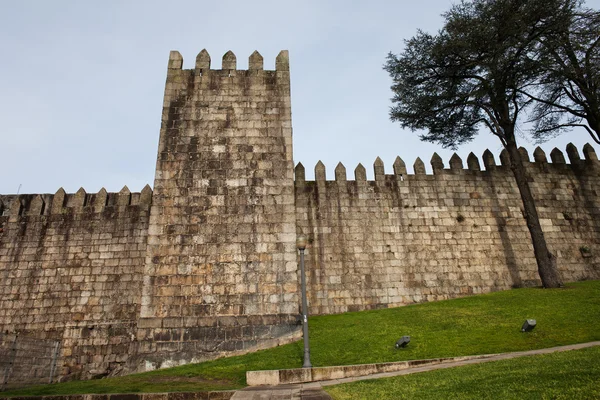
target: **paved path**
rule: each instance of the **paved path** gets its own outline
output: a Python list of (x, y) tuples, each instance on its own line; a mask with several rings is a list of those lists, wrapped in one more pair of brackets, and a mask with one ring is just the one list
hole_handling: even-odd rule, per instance
[(543, 354), (588, 348), (589, 347), (600, 346), (600, 341), (591, 342), (550, 348), (527, 351), (497, 354), (483, 359), (476, 359), (429, 365), (392, 372), (375, 374), (363, 376), (300, 384), (272, 386), (265, 386), (249, 387), (235, 393), (231, 400), (327, 400), (332, 398), (322, 390), (322, 386), (328, 386), (357, 381), (391, 377), (429, 371), (438, 369), (449, 368), (460, 366), (515, 358), (525, 356)]
[(322, 386), (317, 382), (311, 383), (288, 385), (283, 385), (267, 387), (248, 387), (235, 393), (231, 400), (331, 400), (331, 397), (327, 393), (322, 390)]

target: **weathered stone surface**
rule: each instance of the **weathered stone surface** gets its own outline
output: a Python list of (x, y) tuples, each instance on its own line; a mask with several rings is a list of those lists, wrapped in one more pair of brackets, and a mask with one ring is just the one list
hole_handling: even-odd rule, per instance
[(377, 157), (375, 161), (373, 166), (374, 168), (374, 173), (375, 181), (378, 182), (383, 183), (385, 180), (385, 171), (384, 164), (380, 157)]
[(475, 154), (471, 152), (468, 156), (467, 159), (467, 165), (469, 170), (476, 171), (481, 171), (479, 160)]
[(530, 158), (527, 149), (523, 147), (519, 147), (518, 149), (521, 156), (522, 163), (523, 162), (529, 162), (530, 160)]
[(60, 343), (56, 340), (23, 337), (13, 333), (0, 332), (0, 371), (2, 371), (2, 379), (3, 387), (8, 389), (22, 386), (25, 384), (45, 384), (49, 382), (52, 371), (53, 361), (58, 354)]
[(533, 152), (535, 162), (540, 163), (545, 163), (547, 162), (547, 158), (545, 153), (539, 146), (534, 150), (534, 154)]
[(566, 162), (564, 157), (564, 153), (557, 148), (554, 148), (551, 152), (551, 157), (552, 163), (557, 164), (565, 164)]
[(196, 65), (195, 63), (196, 70), (204, 71), (210, 69), (211, 62), (211, 58), (209, 54), (206, 49), (204, 49), (197, 55), (196, 60)]
[(173, 70), (181, 69), (183, 65), (183, 58), (179, 52), (177, 51), (171, 51), (169, 57), (168, 69), (175, 69)]
[(236, 66), (237, 62), (235, 54), (231, 51), (227, 51), (229, 52), (225, 53), (222, 59), (222, 70), (236, 70)]
[[(163, 112), (143, 282), (138, 340), (155, 342), (158, 347), (137, 353), (137, 365), (167, 366), (213, 357), (214, 348), (224, 352), (244, 351), (266, 341), (289, 335), (298, 330), (295, 315), (298, 311), (298, 289), (295, 240), (296, 236), (289, 71), (283, 67), (288, 55), (282, 52), (277, 60), (277, 71), (262, 71), (262, 57), (257, 51), (250, 56), (250, 71), (236, 71), (236, 56), (228, 51), (223, 57), (222, 70), (203, 70), (201, 76), (191, 70), (169, 70)], [(254, 316), (262, 318), (258, 325), (248, 321)], [(323, 164), (316, 173), (325, 180)], [(162, 320), (162, 327), (153, 327), (156, 320)], [(301, 180), (302, 167), (295, 171)], [(190, 326), (185, 319), (194, 319)]]
[(453, 170), (461, 170), (464, 168), (462, 159), (457, 155), (459, 154), (454, 153), (450, 160), (450, 168)]
[(343, 183), (344, 185), (347, 180), (346, 171), (345, 167), (341, 162), (336, 166), (335, 171), (335, 180), (339, 183)]
[[(23, 332), (19, 340), (34, 339), (41, 343), (58, 340), (60, 344), (60, 357), (55, 377), (88, 378), (95, 374), (119, 373), (125, 366), (135, 332), (141, 298), (143, 264), (145, 257), (149, 209), (140, 210), (136, 204), (122, 208), (116, 207), (117, 193), (86, 194), (84, 190), (68, 195), (61, 189), (54, 195), (21, 195), (19, 200), (12, 196), (1, 196), (4, 203), (20, 204), (25, 207), (17, 220), (9, 221), (7, 216), (0, 216), (0, 271), (6, 278), (0, 279), (0, 332)], [(29, 371), (23, 369), (11, 371), (10, 382), (17, 382), (21, 380), (35, 382), (41, 369), (33, 364)], [(83, 206), (88, 195), (108, 205), (98, 208), (96, 202)], [(52, 204), (51, 210), (43, 212), (44, 204)]]
[(396, 175), (397, 179), (402, 180), (404, 175), (408, 174), (407, 173), (405, 162), (398, 156), (397, 156), (394, 162), (393, 166), (394, 174)]
[(577, 149), (573, 143), (569, 143), (566, 148), (567, 154), (571, 164), (576, 165), (578, 165), (581, 161), (581, 159), (579, 153)]
[[(425, 174), (426, 172), (425, 166), (422, 160), (418, 157), (417, 158), (413, 166), (413, 167), (415, 174)], [(443, 169), (443, 164), (442, 167)]]
[(486, 149), (483, 154), (482, 158), (483, 158), (484, 165), (487, 171), (488, 170), (496, 166), (496, 161), (495, 163), (494, 155), (487, 149)]
[(585, 144), (583, 148), (583, 152), (586, 160), (593, 163), (594, 161), (598, 161), (598, 158), (596, 153), (593, 147), (588, 143)]
[[(226, 354), (237, 354), (288, 342), (299, 336), (298, 256), (294, 240), (299, 232), (309, 235), (306, 259), (310, 313), (323, 314), (380, 308), (539, 284), (535, 260), (521, 209), (522, 205), (510, 167), (497, 167), (490, 151), (483, 154), (484, 172), (473, 153), (467, 159), (468, 171), (456, 155), (450, 161), (450, 170), (443, 171), (443, 161), (437, 155), (432, 158), (434, 174), (427, 174), (423, 162), (418, 157), (411, 175), (400, 157), (393, 164), (394, 175), (386, 175), (380, 158), (374, 163), (374, 179), (369, 181), (364, 167), (359, 163), (350, 181), (341, 162), (335, 169), (335, 181), (327, 181), (323, 163), (317, 164), (314, 181), (306, 181), (304, 166), (293, 167), (288, 53), (282, 51), (276, 59), (276, 71), (262, 71), (262, 58), (257, 52), (250, 57), (250, 71), (236, 71), (235, 55), (226, 53), (223, 70), (210, 70), (210, 56), (204, 51), (197, 56), (195, 70), (182, 70), (182, 57), (177, 51), (170, 54), (154, 186), (132, 194), (126, 186), (120, 193), (87, 193), (82, 188), (76, 193), (9, 195), (0, 197), (0, 332), (20, 333), (39, 341), (61, 341), (57, 377), (85, 379), (204, 360)], [(533, 163), (526, 163), (545, 236), (558, 257), (558, 265), (564, 281), (599, 278), (600, 250), (584, 258), (578, 248), (600, 244), (599, 164), (593, 146), (585, 145), (583, 162), (573, 145), (566, 151), (578, 167), (566, 164), (563, 153), (556, 149), (551, 153), (552, 164), (536, 149)], [(37, 373), (33, 367), (16, 373), (24, 378)], [(505, 151), (501, 157), (504, 166), (508, 165)]]
[[(512, 171), (502, 167), (479, 172), (472, 157), (470, 170), (460, 169), (456, 159), (452, 162), (455, 166), (452, 174), (427, 175), (420, 159), (415, 162), (415, 174), (406, 175), (401, 185), (392, 184), (391, 175), (384, 186), (373, 180), (363, 183), (348, 181), (345, 189), (328, 187), (316, 196), (315, 185), (307, 180), (304, 192), (296, 192), (296, 215), (298, 228), (313, 240), (306, 253), (310, 313), (325, 314), (395, 306), (409, 303), (437, 300), (513, 287), (539, 285), (539, 277), (527, 227), (521, 213), (522, 204)], [(596, 194), (600, 179), (596, 169), (598, 162), (593, 160), (585, 170), (544, 163), (545, 168), (540, 168), (537, 162), (527, 164), (544, 232), (550, 246), (559, 256), (558, 266), (565, 281), (598, 278), (600, 274), (577, 250), (588, 242), (596, 244), (600, 218), (600, 200)], [(483, 158), (487, 168), (494, 165), (493, 156), (487, 151)], [(434, 157), (438, 170), (444, 163)], [(572, 220), (564, 219), (567, 211)]]
[(279, 383), (293, 383), (310, 382), (312, 379), (311, 368), (298, 368), (294, 369), (279, 370)]
[(511, 163), (509, 154), (507, 150), (505, 149), (503, 149), (500, 154), (500, 159), (502, 166), (509, 167), (510, 167)]
[(278, 370), (263, 370), (261, 371), (248, 371), (246, 374), (246, 381), (249, 386), (272, 385), (277, 385), (280, 383)]
[(263, 70), (263, 63), (264, 63), (262, 55), (257, 51), (254, 51), (249, 58), (249, 70)]
[(434, 153), (431, 159), (430, 163), (432, 167), (434, 174), (440, 173), (444, 168), (444, 164), (442, 158), (436, 153)]
[(360, 162), (355, 169), (354, 172), (355, 176), (355, 180), (358, 182), (362, 182), (366, 181), (366, 170), (362, 164)]

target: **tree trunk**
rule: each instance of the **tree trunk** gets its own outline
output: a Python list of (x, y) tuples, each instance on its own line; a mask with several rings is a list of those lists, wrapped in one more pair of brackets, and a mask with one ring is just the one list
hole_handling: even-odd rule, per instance
[[(593, 132), (588, 131), (588, 132), (592, 138), (596, 143), (600, 144), (600, 109), (597, 111), (592, 111), (588, 112), (586, 119), (588, 126)], [(595, 137), (594, 135), (595, 132)]]
[(542, 284), (545, 288), (555, 288), (562, 287), (562, 282), (556, 266), (556, 257), (549, 250), (540, 223), (534, 199), (529, 186), (527, 174), (522, 162), (521, 156), (513, 136), (512, 140), (507, 140), (506, 148), (508, 152), (511, 162), (511, 166), (520, 194), (524, 208), (524, 215), (531, 237), (535, 255)]

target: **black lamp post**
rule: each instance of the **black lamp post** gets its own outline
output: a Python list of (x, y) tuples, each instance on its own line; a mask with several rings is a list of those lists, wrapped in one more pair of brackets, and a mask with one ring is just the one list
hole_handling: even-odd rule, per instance
[(307, 239), (305, 235), (301, 234), (297, 238), (297, 247), (300, 252), (301, 281), (302, 301), (302, 318), (303, 328), (304, 350), (304, 359), (303, 368), (311, 368), (312, 366), (310, 359), (310, 352), (308, 332), (308, 319), (307, 321), (308, 312), (306, 290), (306, 282), (304, 262), (304, 252), (306, 247)]

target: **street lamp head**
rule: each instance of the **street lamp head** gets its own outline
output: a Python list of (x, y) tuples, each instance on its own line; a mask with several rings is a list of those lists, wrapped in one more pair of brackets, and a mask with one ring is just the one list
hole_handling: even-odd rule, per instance
[(298, 250), (304, 250), (306, 247), (307, 243), (307, 239), (306, 235), (302, 234), (301, 234), (297, 236), (297, 240), (296, 243)]

